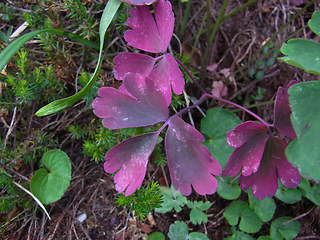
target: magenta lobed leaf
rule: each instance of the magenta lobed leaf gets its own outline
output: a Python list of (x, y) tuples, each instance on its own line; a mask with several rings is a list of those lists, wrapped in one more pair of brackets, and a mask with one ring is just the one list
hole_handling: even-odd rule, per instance
[(172, 11), (172, 7), (170, 2), (166, 0), (159, 0), (155, 7), (154, 11), (155, 19), (151, 14), (149, 10), (146, 6), (139, 6), (130, 10), (130, 16), (127, 21), (128, 26), (132, 28), (132, 30), (127, 30), (124, 35), (125, 40), (127, 41), (130, 46), (149, 52), (154, 53), (164, 53), (167, 49), (173, 33), (174, 21), (174, 15)]
[(159, 133), (148, 133), (130, 138), (124, 141), (117, 145), (107, 152), (105, 156), (105, 161), (104, 168), (107, 173), (112, 173), (120, 169), (114, 176), (114, 180), (116, 184), (116, 190), (120, 193), (125, 192), (125, 196), (131, 195), (135, 190), (140, 188), (145, 176), (148, 160), (153, 150), (158, 138)]
[(113, 67), (114, 77), (118, 80), (123, 80), (126, 74), (130, 72), (133, 73), (138, 73), (145, 77), (149, 75), (155, 65), (156, 59), (150, 56), (142, 54), (136, 53), (132, 53), (124, 52), (126, 53), (121, 53), (117, 55), (114, 59), (115, 66)]
[(141, 5), (139, 6), (144, 5), (149, 5), (156, 1), (157, 0), (120, 0), (123, 2), (133, 5)]
[(192, 191), (191, 186), (192, 185), (196, 192), (202, 195), (209, 194), (213, 194), (216, 190), (218, 182), (213, 175), (220, 175), (222, 170), (220, 165), (211, 155), (208, 149), (200, 143), (205, 140), (201, 133), (190, 125), (186, 123), (179, 117), (175, 117), (169, 120), (169, 126), (166, 134), (165, 141), (166, 153), (171, 179), (174, 187), (179, 190), (184, 195), (190, 195)]
[(228, 176), (233, 177), (237, 175), (242, 167), (242, 175), (248, 176), (257, 171), (264, 151), (265, 144), (268, 138), (268, 128), (266, 125), (258, 123), (251, 121), (242, 123), (232, 130), (227, 133), (227, 142), (231, 147), (235, 147), (236, 149), (231, 155), (227, 163), (223, 176)]
[(271, 197), (274, 196), (277, 190), (278, 186), (277, 176), (279, 177), (280, 181), (285, 187), (296, 188), (301, 180), (298, 170), (293, 167), (288, 161), (285, 154), (285, 150), (288, 144), (283, 140), (277, 137), (270, 137), (266, 143), (265, 149), (258, 171), (248, 176), (241, 175), (239, 179), (240, 186), (243, 190), (247, 190), (251, 187), (252, 194), (259, 199), (264, 199), (267, 195)]
[(282, 87), (279, 87), (276, 98), (274, 109), (274, 125), (280, 133), (288, 137), (293, 139), (296, 138), (296, 135), (290, 119), (291, 111), (290, 105), (289, 102), (289, 96), (288, 91), (289, 87), (299, 82), (297, 81), (291, 81), (284, 90)]
[(122, 80), (128, 72), (134, 73), (138, 73), (146, 77), (150, 77), (154, 83), (156, 88), (162, 92), (166, 100), (167, 106), (171, 105), (170, 104), (172, 95), (171, 86), (176, 95), (182, 94), (185, 83), (182, 72), (181, 72), (177, 63), (172, 55), (168, 53), (160, 57), (159, 62), (154, 66), (156, 59), (146, 55), (135, 53), (121, 53), (114, 58), (115, 65), (114, 68), (115, 79)]
[(150, 79), (146, 78), (139, 74), (128, 73), (124, 78), (124, 84), (125, 88), (131, 95), (126, 94), (124, 90), (118, 90), (108, 87), (104, 87), (98, 90), (98, 97), (93, 101), (92, 106), (94, 110), (94, 114), (100, 118), (103, 118), (103, 124), (106, 128), (113, 129), (144, 126), (152, 125), (167, 120), (169, 112), (163, 95), (160, 91), (156, 90), (154, 85)]
[[(296, 188), (301, 179), (299, 172), (286, 158), (285, 151), (287, 144), (284, 140), (273, 136), (269, 130), (269, 126), (250, 121), (241, 124), (227, 133), (227, 141), (230, 146), (236, 148), (229, 158), (223, 175), (233, 177), (241, 171), (239, 182), (242, 189), (247, 190), (251, 187), (252, 194), (259, 199), (264, 199), (267, 195), (271, 197), (275, 195), (278, 187), (278, 183), (277, 178), (279, 177), (280, 181), (285, 187)], [(288, 88), (297, 82), (293, 81), (288, 84), (285, 90), (281, 86), (278, 90), (275, 105), (274, 122), (274, 127), (278, 129), (280, 133), (291, 138), (295, 138), (296, 136), (290, 120), (291, 111), (289, 101)]]
[(174, 58), (170, 53), (163, 55), (163, 57), (151, 72), (149, 76), (154, 82), (156, 86), (164, 95), (168, 106), (170, 105), (172, 94), (171, 89), (171, 85), (175, 94), (179, 95), (182, 94), (185, 83), (182, 72), (180, 70), (177, 63)]

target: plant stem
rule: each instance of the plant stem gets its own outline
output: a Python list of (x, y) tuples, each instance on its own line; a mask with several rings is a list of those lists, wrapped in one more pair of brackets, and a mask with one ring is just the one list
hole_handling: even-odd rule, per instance
[(169, 118), (167, 121), (168, 122), (173, 118), (177, 116), (181, 115), (187, 112), (201, 104), (205, 99), (206, 97), (207, 99), (207, 93), (203, 93), (205, 94), (202, 94), (201, 98), (198, 100), (192, 105), (181, 110), (177, 113), (173, 115), (170, 117)]
[[(268, 105), (270, 104), (274, 104), (275, 102), (275, 100), (271, 100), (271, 101), (262, 102), (250, 105), (246, 107), (248, 109), (256, 107)], [(240, 110), (241, 109), (236, 109), (231, 112), (236, 112)]]
[(264, 120), (254, 113), (246, 108), (228, 100), (226, 100), (222, 98), (217, 97), (206, 92), (200, 84), (199, 84), (186, 67), (179, 59), (176, 59), (177, 62), (181, 65), (188, 75), (201, 91), (202, 93), (202, 95), (200, 99), (191, 106), (188, 107), (180, 111), (168, 119), (166, 123), (161, 127), (161, 132), (163, 129), (167, 124), (170, 120), (172, 118), (177, 115), (180, 115), (201, 104), (204, 99), (209, 97), (217, 100), (234, 106), (248, 113), (254, 117), (262, 123), (267, 126), (272, 127), (273, 125), (266, 122)]
[(258, 120), (263, 124), (269, 127), (273, 127), (273, 124), (270, 124), (265, 121), (260, 117), (256, 114), (246, 108), (235, 103), (225, 99), (218, 97), (215, 96), (211, 94), (205, 93), (207, 94), (203, 94), (207, 97), (215, 99), (219, 101), (224, 102), (228, 104), (232, 105), (246, 112), (254, 117)]
[(207, 97), (206, 93), (205, 93), (203, 94), (202, 94), (201, 98), (192, 105), (183, 109), (177, 113), (168, 118), (168, 120), (155, 132), (160, 133), (170, 122), (170, 120), (174, 118), (187, 112), (201, 104)]
[[(230, 13), (223, 17), (221, 21), (222, 22), (226, 20), (244, 8), (257, 1), (258, 0), (252, 0), (247, 3), (242, 5), (236, 9), (234, 10)], [(200, 32), (196, 35), (198, 36), (199, 34), (199, 37), (211, 29), (210, 27), (202, 31), (198, 31)], [(194, 39), (196, 37), (192, 37), (185, 42), (188, 42)]]
[(195, 50), (197, 46), (201, 35), (201, 32), (203, 28), (206, 18), (208, 18), (209, 14), (208, 16), (208, 12), (206, 12), (206, 13), (202, 20), (199, 30), (198, 35), (197, 33), (196, 38), (193, 45), (191, 55), (191, 59), (192, 57), (194, 52), (194, 48)]
[(207, 92), (203, 89), (203, 88), (198, 82), (192, 75), (187, 68), (179, 59), (175, 58), (176, 60), (185, 71), (191, 79), (195, 84), (201, 91), (203, 94)]
[(30, 183), (30, 180), (16, 171), (12, 169), (4, 164), (0, 162), (0, 166), (6, 170), (10, 172), (19, 177), (19, 178), (24, 180)]
[(191, 5), (192, 1), (190, 0), (188, 0), (186, 8), (184, 12), (184, 15), (183, 19), (179, 33), (179, 38), (182, 38), (184, 31), (186, 27), (186, 25), (189, 15), (191, 7)]
[(252, 4), (258, 0), (252, 0), (242, 5), (231, 12), (222, 18), (221, 22), (222, 22), (226, 20), (232, 16), (246, 7)]
[(224, 0), (221, 7), (219, 15), (214, 25), (213, 24), (213, 29), (209, 39), (207, 48), (206, 49), (203, 57), (202, 60), (201, 66), (202, 72), (205, 72), (208, 60), (210, 50), (216, 34), (219, 26), (222, 21), (225, 10), (228, 3), (228, 0)]

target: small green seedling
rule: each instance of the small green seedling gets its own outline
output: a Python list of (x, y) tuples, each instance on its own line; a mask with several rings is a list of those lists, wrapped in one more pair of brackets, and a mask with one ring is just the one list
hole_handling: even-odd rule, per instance
[(47, 204), (55, 202), (61, 198), (68, 187), (69, 187), (71, 178), (71, 165), (69, 161), (69, 158), (66, 153), (58, 149), (57, 149), (46, 152), (43, 156), (41, 162), (50, 172), (43, 168), (39, 169), (33, 176), (30, 185), (31, 191), (43, 204)]
[(160, 186), (160, 190), (163, 196), (162, 201), (163, 199), (163, 203), (162, 203), (160, 208), (156, 208), (156, 211), (161, 213), (165, 213), (171, 211), (173, 208), (176, 212), (180, 212), (182, 208), (186, 203), (187, 205), (187, 198), (181, 194), (179, 190), (175, 190), (172, 184), (171, 188), (161, 187)]
[(209, 209), (211, 205), (211, 203), (207, 201), (205, 202), (200, 201), (196, 201), (192, 202), (193, 201), (188, 201), (187, 205), (191, 210), (190, 215), (190, 219), (193, 224), (201, 224), (202, 222), (206, 223), (208, 220), (207, 215), (202, 211), (205, 211)]

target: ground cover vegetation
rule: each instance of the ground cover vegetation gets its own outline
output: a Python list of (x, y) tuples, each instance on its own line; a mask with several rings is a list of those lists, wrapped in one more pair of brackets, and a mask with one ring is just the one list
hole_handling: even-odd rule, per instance
[(0, 158), (0, 239), (251, 239), (319, 239), (320, 171), (319, 159), (320, 93), (320, 14), (318, 1), (243, 1), (121, 0), (69, 0), (59, 1), (40, 0), (36, 1), (9, 1), (0, 4), (0, 115), (1, 119)]

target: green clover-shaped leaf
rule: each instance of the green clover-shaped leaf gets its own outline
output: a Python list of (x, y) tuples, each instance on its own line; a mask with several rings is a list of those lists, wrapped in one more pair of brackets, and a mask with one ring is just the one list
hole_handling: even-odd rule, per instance
[(320, 179), (320, 150), (319, 152), (320, 140), (319, 136), (320, 128), (320, 85), (320, 81), (312, 81), (308, 82), (298, 83), (289, 88), (289, 100), (292, 111), (291, 120), (297, 136), (289, 145), (286, 150), (286, 155), (288, 159), (294, 166), (298, 168), (300, 173), (305, 177), (319, 181)]
[(274, 214), (276, 207), (276, 205), (273, 199), (274, 198), (266, 197), (265, 199), (259, 200), (255, 197), (252, 195), (251, 191), (248, 191), (249, 202), (251, 209), (253, 209), (257, 216), (264, 222), (270, 221), (272, 218)]
[(207, 215), (202, 211), (205, 211), (209, 209), (211, 205), (211, 203), (207, 201), (205, 202), (200, 201), (196, 201), (192, 202), (193, 201), (188, 201), (187, 205), (191, 210), (190, 215), (190, 219), (193, 224), (201, 224), (203, 220), (204, 224), (205, 223), (208, 221)]
[(168, 237), (172, 240), (209, 240), (209, 239), (205, 234), (197, 232), (193, 232), (189, 234), (189, 232), (187, 224), (183, 222), (179, 221), (175, 221), (174, 224), (171, 224), (169, 230)]
[(231, 231), (233, 234), (232, 236), (229, 236), (224, 239), (225, 240), (255, 240), (254, 238), (249, 235), (244, 233), (241, 231), (237, 231), (235, 227), (233, 227), (232, 226)]
[(320, 74), (320, 43), (311, 40), (303, 39), (290, 39), (286, 45), (285, 43), (281, 48), (281, 52), (287, 56), (279, 58), (279, 59), (291, 65), (301, 68), (307, 72), (315, 74)]
[(312, 19), (309, 20), (308, 25), (313, 32), (319, 36), (320, 36), (320, 11), (317, 11), (312, 14)]
[(43, 156), (41, 162), (49, 171), (49, 172), (45, 169), (39, 169), (33, 176), (30, 184), (31, 192), (44, 204), (48, 204), (56, 201), (60, 199), (70, 184), (71, 176), (71, 165), (69, 161), (69, 158), (66, 153), (58, 149), (57, 149), (46, 152)]
[(274, 240), (282, 240), (284, 237), (286, 240), (290, 240), (294, 238), (299, 232), (300, 228), (300, 224), (296, 221), (294, 221), (286, 223), (288, 221), (292, 219), (293, 218), (287, 217), (282, 217), (275, 219), (272, 223), (270, 229), (270, 237)]
[(241, 190), (238, 181), (233, 181), (233, 178), (228, 177), (220, 178), (219, 177), (217, 178), (218, 182), (217, 192), (219, 196), (227, 200), (232, 200), (236, 199), (240, 196), (241, 192)]
[(201, 132), (207, 136), (208, 138), (203, 144), (208, 148), (212, 155), (221, 165), (223, 170), (230, 156), (234, 149), (227, 144), (226, 139), (226, 133), (234, 128), (238, 125), (241, 124), (241, 120), (233, 113), (227, 110), (220, 108), (214, 108), (207, 111), (206, 117), (201, 120)]
[(240, 217), (240, 220), (239, 227), (241, 231), (249, 233), (253, 233), (258, 232), (262, 225), (262, 223), (260, 219), (255, 213), (245, 202), (241, 201), (235, 201), (225, 210), (223, 214), (226, 219), (230, 225), (234, 226), (238, 224)]
[(301, 191), (297, 189), (286, 188), (279, 184), (277, 191), (275, 195), (275, 197), (284, 202), (288, 204), (293, 204), (300, 201), (301, 199)]

